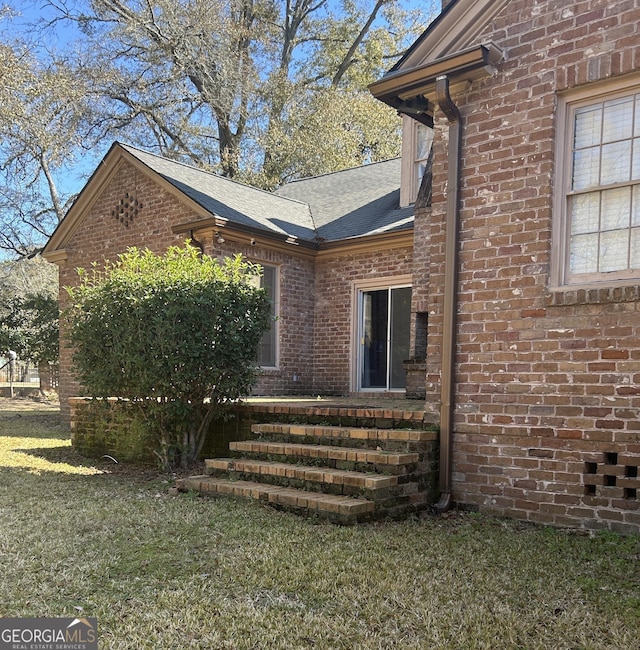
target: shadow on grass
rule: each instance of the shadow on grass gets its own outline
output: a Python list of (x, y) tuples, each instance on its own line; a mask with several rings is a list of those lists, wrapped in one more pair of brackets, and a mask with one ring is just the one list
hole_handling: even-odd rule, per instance
[[(29, 411), (20, 408), (0, 410), (0, 471), (11, 469), (34, 475), (76, 475), (97, 477), (102, 476), (111, 476), (144, 481), (168, 478), (167, 474), (162, 472), (158, 465), (122, 463), (107, 455), (97, 458), (84, 457), (70, 445), (70, 432), (60, 425), (59, 413), (58, 409), (39, 410), (35, 404)], [(203, 468), (195, 468), (201, 472)]]

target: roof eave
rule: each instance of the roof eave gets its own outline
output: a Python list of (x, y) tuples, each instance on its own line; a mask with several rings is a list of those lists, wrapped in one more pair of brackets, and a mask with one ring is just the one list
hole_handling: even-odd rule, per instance
[[(491, 42), (469, 48), (451, 55), (414, 67), (389, 73), (369, 86), (369, 90), (376, 98), (419, 121), (432, 124), (435, 101), (436, 78), (445, 75), (449, 78), (451, 93), (466, 87), (475, 80), (489, 76), (495, 72), (495, 67), (503, 56), (503, 51)], [(416, 113), (410, 106), (409, 102), (421, 96), (428, 101)]]
[(322, 242), (319, 244), (318, 256), (323, 257), (331, 255), (370, 251), (379, 251), (385, 249), (409, 246), (413, 246), (413, 236), (414, 230), (413, 224), (402, 229), (390, 231), (382, 233), (362, 235), (342, 240), (338, 240)]
[(199, 219), (174, 225), (172, 229), (173, 234), (187, 234), (210, 235), (217, 233), (223, 234), (224, 237), (245, 243), (253, 243), (254, 238), (282, 246), (286, 246), (290, 253), (292, 248), (298, 249), (318, 250), (317, 242), (301, 238), (285, 233), (279, 233), (244, 224), (237, 224), (225, 218), (215, 215), (211, 218)]

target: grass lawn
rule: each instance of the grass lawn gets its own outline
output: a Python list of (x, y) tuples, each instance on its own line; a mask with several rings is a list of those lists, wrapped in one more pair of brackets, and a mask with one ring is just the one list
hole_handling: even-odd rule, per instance
[(471, 514), (342, 528), (275, 511), (254, 503), (199, 498), (193, 495), (168, 496), (166, 479), (155, 470), (123, 467), (105, 459), (93, 464), (76, 455), (53, 407), (0, 398), (0, 615), (7, 617), (98, 617), (100, 648), (203, 649), (391, 649), (625, 649), (640, 648), (640, 538), (601, 533), (592, 537)]

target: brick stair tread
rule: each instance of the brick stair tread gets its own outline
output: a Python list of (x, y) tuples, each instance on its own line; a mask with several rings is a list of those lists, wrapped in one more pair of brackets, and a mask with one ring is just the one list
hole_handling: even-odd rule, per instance
[(373, 442), (427, 442), (435, 440), (437, 436), (437, 432), (418, 429), (389, 429), (331, 426), (300, 424), (266, 423), (252, 424), (251, 429), (252, 433), (316, 437), (365, 440)]
[(353, 448), (325, 445), (317, 445), (249, 440), (250, 441), (231, 442), (229, 448), (233, 451), (302, 457), (390, 465), (396, 466), (419, 462), (419, 453), (390, 452), (360, 448)]
[(293, 488), (286, 488), (250, 481), (213, 478), (207, 475), (201, 475), (177, 480), (177, 488), (184, 491), (195, 490), (202, 493), (216, 494), (258, 499), (276, 505), (304, 509), (311, 512), (316, 511), (350, 517), (374, 512), (375, 506), (374, 502), (366, 499), (352, 497), (329, 495), (322, 493), (305, 491)]
[(314, 482), (361, 487), (365, 489), (381, 489), (398, 485), (398, 476), (360, 472), (271, 461), (244, 459), (217, 458), (205, 460), (205, 464), (208, 470), (230, 471), (257, 474), (264, 474)]

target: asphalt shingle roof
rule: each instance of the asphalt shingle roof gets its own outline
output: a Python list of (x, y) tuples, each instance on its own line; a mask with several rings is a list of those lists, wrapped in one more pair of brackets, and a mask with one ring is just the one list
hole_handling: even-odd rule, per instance
[(412, 228), (413, 208), (399, 209), (400, 163), (397, 159), (292, 182), (271, 193), (177, 162), (149, 153), (128, 145), (120, 145), (128, 152), (210, 213), (227, 219), (231, 222), (309, 241), (336, 241), (399, 229)]
[(398, 158), (320, 176), (290, 182), (277, 190), (276, 194), (308, 203), (319, 237), (324, 240), (333, 241), (372, 234), (402, 228), (411, 228), (413, 221), (413, 207), (399, 209), (401, 160)]

